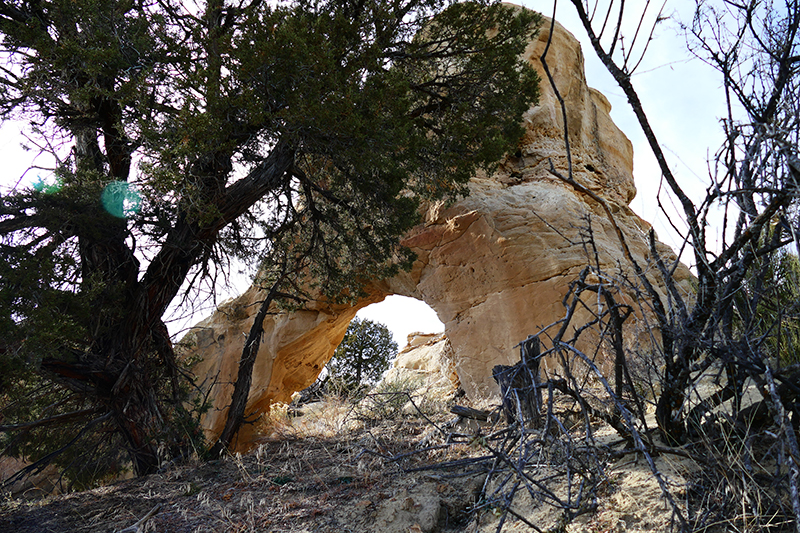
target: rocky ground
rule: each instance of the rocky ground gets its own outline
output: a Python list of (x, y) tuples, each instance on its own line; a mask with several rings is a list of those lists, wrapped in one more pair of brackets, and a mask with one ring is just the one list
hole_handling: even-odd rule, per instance
[[(432, 531), (434, 526), (442, 530), (456, 530), (463, 525), (465, 507), (471, 502), (464, 492), (475, 492), (468, 481), (462, 480), (456, 483), (435, 482), (422, 476), (405, 476), (395, 467), (374, 456), (361, 454), (359, 444), (350, 439), (308, 438), (264, 443), (254, 453), (201, 464), (177, 467), (145, 479), (130, 480), (89, 491), (32, 502), (13, 500), (4, 502), (0, 518), (0, 530), (27, 533), (57, 531), (115, 532), (134, 524), (155, 507), (159, 510), (148, 520), (146, 530), (177, 533), (235, 531), (328, 531), (335, 532), (376, 530), (374, 525), (382, 520), (404, 525), (393, 529), (399, 531)], [(435, 503), (430, 497), (431, 493), (438, 495)]]
[[(525, 466), (525, 483), (542, 490), (502, 492), (514, 471), (487, 459), (487, 451), (503, 448), (490, 438), (505, 431), (497, 425), (467, 421), (445, 428), (452, 416), (445, 410), (424, 406), (421, 413), (411, 403), (384, 396), (366, 408), (339, 403), (319, 404), (303, 409), (303, 416), (294, 419), (284, 411), (274, 412), (267, 437), (249, 453), (210, 462), (168, 466), (158, 475), (123, 481), (84, 492), (33, 500), (6, 497), (0, 506), (0, 531), (19, 533), (80, 531), (90, 533), (133, 532), (338, 532), (423, 533), (455, 531), (484, 532), (501, 531), (666, 531), (670, 528), (671, 512), (643, 459), (622, 452), (612, 433), (597, 425), (597, 441), (607, 440), (602, 453), (591, 458), (604, 461), (602, 478), (594, 477), (579, 516), (568, 520), (553, 499), (574, 499), (579, 485), (567, 474), (570, 462), (561, 452), (565, 439), (549, 439), (534, 463)], [(692, 468), (665, 454), (657, 459), (659, 469), (676, 488), (683, 482), (682, 475)]]

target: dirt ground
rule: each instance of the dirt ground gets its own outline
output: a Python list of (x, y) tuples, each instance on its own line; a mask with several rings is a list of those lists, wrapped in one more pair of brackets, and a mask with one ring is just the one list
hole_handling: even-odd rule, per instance
[[(565, 524), (561, 511), (521, 491), (510, 505), (525, 521), (482, 504), (479, 500), (487, 473), (473, 467), (475, 458), (485, 454), (478, 436), (490, 430), (466, 422), (451, 431), (477, 435), (452, 445), (432, 434), (432, 421), (442, 427), (448, 415), (441, 413), (424, 418), (396, 412), (390, 419), (352, 422), (319, 407), (307, 410), (306, 416), (283, 422), (251, 452), (205, 463), (197, 462), (164, 468), (158, 475), (124, 481), (87, 491), (35, 500), (6, 497), (0, 504), (0, 532), (27, 533), (62, 532), (111, 533), (140, 525), (127, 531), (185, 533), (222, 532), (341, 532), (424, 533), (456, 531), (481, 532), (497, 531), (502, 522), (502, 531), (536, 531), (526, 521), (542, 531), (582, 532), (669, 531), (672, 514), (643, 459), (628, 455), (607, 464), (608, 476), (599, 483), (597, 502), (586, 512)], [(669, 457), (659, 457), (659, 468), (677, 488), (688, 467)], [(553, 476), (549, 488), (557, 494), (569, 489)]]
[[(178, 533), (266, 531), (272, 532), (413, 531), (459, 531), (465, 526), (466, 510), (480, 485), (473, 475), (446, 481), (424, 474), (404, 474), (397, 464), (375, 454), (397, 455), (414, 450), (414, 438), (423, 424), (399, 422), (399, 428), (376, 427), (349, 432), (337, 437), (282, 438), (265, 442), (250, 453), (209, 462), (172, 467), (161, 473), (141, 479), (128, 480), (83, 492), (30, 501), (23, 498), (7, 499), (0, 504), (0, 532), (30, 533), (80, 531), (89, 533), (114, 532), (133, 525), (153, 509), (161, 506), (141, 530)], [(424, 454), (426, 459), (436, 459), (433, 454)]]

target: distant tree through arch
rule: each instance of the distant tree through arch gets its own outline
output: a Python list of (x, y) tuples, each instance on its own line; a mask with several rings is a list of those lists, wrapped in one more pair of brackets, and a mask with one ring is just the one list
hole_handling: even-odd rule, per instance
[(346, 393), (355, 393), (364, 386), (378, 382), (398, 352), (398, 344), (392, 339), (392, 334), (386, 325), (366, 319), (355, 318), (350, 324), (344, 337), (327, 366), (328, 375), (325, 379), (327, 387)]

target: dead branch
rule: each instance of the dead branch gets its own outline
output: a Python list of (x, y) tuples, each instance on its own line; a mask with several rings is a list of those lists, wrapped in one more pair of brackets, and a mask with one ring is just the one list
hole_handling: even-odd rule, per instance
[(141, 519), (131, 526), (125, 528), (116, 532), (117, 533), (140, 533), (143, 531), (143, 527), (146, 523), (151, 518), (157, 514), (162, 508), (162, 504), (159, 503), (155, 506), (144, 516)]

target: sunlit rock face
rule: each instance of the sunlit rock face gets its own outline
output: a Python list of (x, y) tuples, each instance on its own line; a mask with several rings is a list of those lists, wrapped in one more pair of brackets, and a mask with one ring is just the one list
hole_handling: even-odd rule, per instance
[[(494, 175), (476, 177), (471, 183), (469, 196), (446, 208), (438, 204), (428, 207), (423, 224), (413, 229), (402, 241), (419, 256), (412, 269), (394, 278), (375, 281), (369, 288), (370, 296), (353, 307), (332, 306), (322, 302), (311, 303), (305, 310), (266, 318), (264, 338), (255, 368), (248, 412), (263, 410), (273, 401), (288, 401), (292, 393), (312, 383), (330, 357), (358, 309), (396, 293), (426, 301), (444, 324), (459, 382), (470, 397), (497, 393), (490, 371), (495, 364), (513, 364), (518, 358), (517, 343), (563, 317), (562, 299), (571, 283), (588, 262), (582, 237), (590, 219), (599, 263), (608, 273), (616, 273), (628, 265), (612, 226), (599, 204), (549, 173), (550, 165), (565, 175), (569, 171), (562, 112), (539, 61), (548, 40), (549, 20), (526, 49), (526, 57), (538, 69), (543, 80), (541, 102), (522, 117), (527, 130), (517, 153), (509, 156)], [(650, 226), (628, 208), (635, 194), (632, 172), (632, 144), (611, 120), (608, 99), (586, 85), (582, 51), (576, 39), (557, 23), (546, 61), (565, 104), (574, 179), (607, 201), (637, 261), (646, 264), (649, 253), (645, 237)], [(203, 421), (210, 435), (221, 431), (245, 336), (258, 309), (259, 292), (252, 288), (196, 327), (194, 355), (202, 359), (195, 369), (215, 405)], [(675, 275), (687, 290), (691, 274), (682, 266)], [(657, 245), (666, 260), (675, 256), (665, 245)]]
[(397, 355), (391, 366), (384, 375), (378, 388), (412, 388), (417, 396), (421, 398), (451, 398), (460, 385), (452, 350), (449, 341), (444, 333), (421, 333), (417, 332), (409, 335), (407, 344)]

